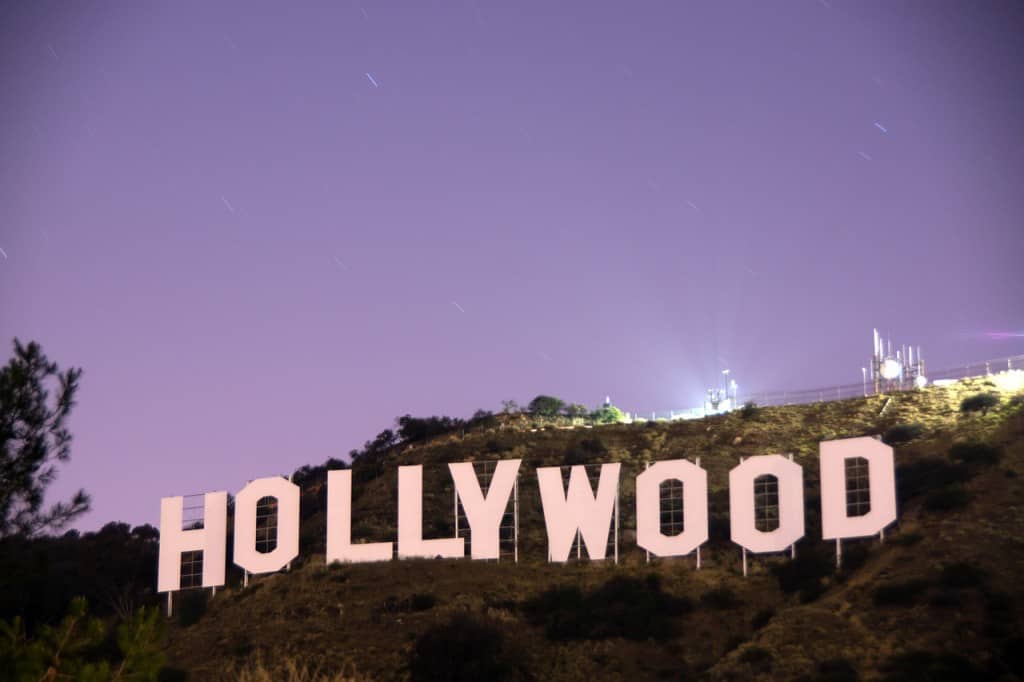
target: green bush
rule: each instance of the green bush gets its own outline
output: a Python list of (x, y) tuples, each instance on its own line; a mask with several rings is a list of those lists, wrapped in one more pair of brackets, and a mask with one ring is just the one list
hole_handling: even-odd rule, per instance
[(990, 676), (983, 670), (964, 657), (956, 654), (937, 654), (925, 651), (914, 651), (892, 657), (884, 663), (882, 669), (886, 676), (881, 678), (887, 682), (980, 682), (989, 680)]
[(423, 418), (417, 418), (407, 414), (396, 419), (397, 428), (397, 437), (406, 442), (415, 442), (456, 431), (466, 426), (466, 422), (460, 419), (444, 416), (434, 416)]
[(808, 598), (802, 601), (812, 601), (823, 591), (822, 580), (833, 573), (835, 560), (833, 555), (824, 546), (813, 546), (801, 550), (795, 559), (771, 565), (771, 572), (776, 576), (781, 592), (788, 593), (800, 592)]
[(515, 442), (508, 438), (490, 438), (485, 444), (485, 449), (488, 453), (492, 453), (496, 454), (506, 452), (515, 448)]
[(759, 610), (751, 620), (751, 626), (754, 631), (759, 630), (767, 625), (775, 615), (775, 610), (771, 608)]
[(939, 584), (945, 587), (956, 589), (962, 589), (976, 587), (982, 584), (985, 580), (986, 574), (984, 570), (972, 564), (965, 562), (960, 562), (944, 566), (940, 574), (939, 580)]
[(483, 431), (494, 428), (498, 425), (498, 419), (491, 411), (479, 409), (471, 416), (467, 428), (474, 428)]
[(725, 586), (721, 586), (710, 590), (701, 595), (700, 601), (703, 606), (717, 610), (723, 610), (732, 609), (738, 607), (741, 602), (735, 593), (729, 588)]
[(621, 576), (613, 578), (592, 592), (584, 593), (576, 586), (561, 586), (550, 589), (523, 604), (524, 613), (531, 624), (544, 626), (547, 638), (555, 640), (601, 639), (615, 637), (641, 641), (649, 639), (662, 640), (675, 636), (678, 631), (676, 617), (692, 610), (692, 605), (688, 600), (663, 592), (659, 576), (652, 574), (643, 580)]
[(909, 547), (917, 544), (924, 539), (924, 535), (922, 533), (915, 531), (900, 533), (894, 536), (890, 542), (898, 546)]
[(603, 442), (598, 438), (585, 439), (571, 446), (566, 452), (563, 459), (564, 465), (573, 465), (586, 464), (600, 459), (607, 453), (607, 449)]
[(518, 679), (523, 677), (517, 665), (517, 658), (506, 641), (504, 635), (498, 625), (480, 617), (459, 613), (446, 622), (430, 628), (418, 638), (412, 650), (409, 669), (411, 679), (415, 681), (438, 681), (453, 682), (477, 680), (500, 680)]
[(558, 416), (565, 404), (562, 400), (556, 397), (544, 395), (537, 395), (529, 404), (527, 409), (533, 415), (551, 418), (552, 417)]
[(620, 423), (626, 421), (626, 416), (624, 412), (618, 408), (612, 405), (604, 405), (590, 414), (591, 418), (596, 422), (602, 424)]
[(436, 604), (437, 600), (434, 594), (426, 593), (416, 593), (408, 597), (401, 599), (394, 596), (390, 596), (385, 599), (381, 607), (381, 612), (391, 614), (415, 612), (428, 610), (433, 608)]
[(824, 661), (818, 664), (816, 674), (812, 677), (806, 678), (808, 682), (857, 682), (860, 678), (855, 667), (846, 659), (838, 658)]
[(918, 438), (925, 432), (924, 426), (919, 423), (912, 423), (908, 424), (897, 424), (886, 430), (882, 438), (883, 442), (889, 445), (894, 445), (908, 442)]
[(573, 403), (565, 406), (564, 411), (565, 415), (571, 419), (579, 419), (586, 418), (590, 412), (585, 405), (577, 403)]
[(188, 627), (198, 622), (206, 612), (209, 595), (207, 589), (190, 589), (177, 592), (173, 598), (173, 609), (180, 627)]
[(935, 457), (920, 459), (897, 467), (896, 476), (898, 501), (901, 505), (918, 496), (932, 492), (947, 485), (958, 484), (972, 477), (971, 471), (964, 465), (951, 463), (944, 459)]
[(930, 493), (926, 496), (924, 503), (925, 508), (930, 511), (950, 511), (963, 508), (970, 501), (970, 493), (960, 484), (951, 484)]
[(854, 542), (843, 543), (842, 552), (841, 573), (844, 578), (848, 576), (864, 565), (869, 557), (872, 546), (871, 542)]
[(910, 606), (918, 603), (929, 587), (929, 582), (922, 579), (913, 579), (907, 581), (883, 585), (876, 588), (873, 593), (873, 602), (879, 606)]
[(773, 656), (771, 652), (763, 647), (755, 646), (750, 646), (743, 651), (739, 656), (739, 661), (751, 667), (756, 673), (763, 674), (771, 672), (773, 665)]
[(961, 462), (967, 465), (974, 465), (989, 466), (998, 464), (1002, 456), (1002, 452), (1000, 448), (988, 444), (976, 442), (955, 443), (950, 449), (950, 456), (954, 461)]
[(422, 611), (431, 609), (436, 605), (437, 599), (433, 594), (427, 593), (414, 593), (409, 600), (410, 609), (413, 611)]
[(754, 419), (759, 416), (760, 409), (753, 400), (751, 400), (744, 403), (740, 411), (740, 415), (742, 419), (747, 420)]
[(1001, 399), (997, 393), (989, 392), (972, 395), (963, 399), (960, 406), (961, 413), (971, 413), (980, 411), (984, 416), (992, 408), (996, 407)]
[(117, 679), (157, 681), (165, 659), (161, 646), (163, 622), (156, 608), (139, 608), (117, 626), (114, 637), (117, 653), (108, 648), (106, 627), (103, 622), (88, 615), (88, 603), (83, 597), (73, 599), (64, 618), (56, 626), (42, 625), (33, 639), (28, 636), (19, 617), (10, 622), (0, 621), (0, 678), (17, 682), (42, 680), (71, 679), (84, 681)]

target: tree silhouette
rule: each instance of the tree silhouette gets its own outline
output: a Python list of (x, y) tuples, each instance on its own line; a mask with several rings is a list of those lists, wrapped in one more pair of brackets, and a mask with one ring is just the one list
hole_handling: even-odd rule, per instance
[(562, 400), (556, 397), (544, 395), (538, 395), (529, 403), (528, 410), (533, 415), (548, 417), (553, 417), (557, 416), (565, 404)]
[[(67, 502), (60, 502), (47, 509), (42, 508), (46, 488), (57, 476), (57, 462), (66, 462), (70, 457), (71, 434), (64, 425), (73, 405), (81, 370), (73, 368), (61, 373), (56, 364), (48, 360), (37, 343), (31, 341), (27, 346), (14, 339), (14, 357), (0, 371), (0, 537), (16, 534), (32, 535), (47, 530), (58, 530), (89, 509), (90, 499), (84, 490), (80, 490)], [(55, 381), (58, 389), (54, 403), (50, 405), (48, 388)]]

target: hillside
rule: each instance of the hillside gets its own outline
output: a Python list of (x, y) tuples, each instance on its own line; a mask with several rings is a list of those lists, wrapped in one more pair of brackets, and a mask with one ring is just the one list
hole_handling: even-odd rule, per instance
[[(181, 593), (167, 641), (170, 664), (189, 679), (216, 679), (257, 662), (279, 680), (287, 663), (372, 679), (750, 679), (865, 680), (1024, 679), (1024, 601), (1018, 578), (1024, 563), (1024, 416), (1020, 393), (1002, 392), (999, 405), (986, 413), (960, 413), (962, 398), (998, 388), (982, 378), (915, 392), (734, 413), (688, 422), (626, 424), (584, 428), (545, 427), (520, 416), (360, 458), (353, 466), (353, 536), (370, 541), (395, 539), (397, 465), (423, 463), (425, 537), (451, 537), (453, 492), (445, 462), (521, 457), (519, 561), (424, 560), (324, 566), (324, 468), (304, 471), (300, 557), (289, 572), (256, 578), (243, 590), (237, 573), (229, 574), (229, 586), (207, 601), (204, 592)], [(896, 450), (899, 519), (884, 538), (845, 542), (843, 569), (834, 570), (834, 546), (820, 539), (817, 460), (819, 440), (884, 434)], [(547, 563), (544, 524), (534, 468), (586, 462), (622, 462), (620, 561)], [(797, 556), (750, 557), (749, 577), (742, 576), (740, 548), (729, 541), (727, 478), (741, 456), (790, 452), (805, 471), (806, 536), (797, 544)], [(633, 480), (647, 461), (696, 456), (708, 472), (711, 540), (703, 547), (700, 571), (693, 557), (648, 561), (634, 541)]]

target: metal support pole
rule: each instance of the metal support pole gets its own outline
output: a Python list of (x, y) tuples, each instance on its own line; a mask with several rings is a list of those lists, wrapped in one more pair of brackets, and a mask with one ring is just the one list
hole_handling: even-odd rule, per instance
[(619, 494), (618, 481), (616, 487), (615, 510), (614, 537), (614, 561), (616, 565), (618, 563), (619, 549), (618, 539), (619, 531)]
[[(453, 487), (453, 509), (455, 532), (455, 536), (458, 537), (459, 535), (459, 526), (458, 503), (458, 494), (457, 489)], [(475, 475), (475, 468), (474, 473)]]
[(519, 524), (519, 507), (518, 484), (518, 473), (514, 485), (514, 562), (518, 564), (518, 546)]
[(247, 570), (243, 570), (243, 588), (248, 587), (249, 581), (249, 573)]
[[(699, 545), (696, 550), (696, 569), (700, 571), (701, 565), (701, 549)], [(701, 459), (698, 455), (695, 459), (695, 465), (699, 468), (701, 463)], [(684, 495), (683, 504), (685, 510), (685, 488), (684, 491)], [(685, 517), (684, 519), (684, 526), (685, 524)]]
[(742, 552), (742, 560), (743, 576), (746, 577), (748, 572), (747, 565), (747, 552), (745, 548), (741, 548)]
[[(649, 550), (645, 550), (646, 556), (646, 562), (650, 564), (650, 552)], [(648, 461), (649, 462), (645, 462), (645, 471), (650, 468), (650, 462)], [(660, 498), (659, 500), (659, 515), (660, 513)]]
[[(795, 559), (796, 557), (795, 544), (795, 541), (791, 546), (791, 559)], [(792, 462), (794, 461), (794, 457), (793, 453), (789, 453), (788, 456), (789, 460)]]
[(841, 548), (841, 539), (837, 538), (836, 541), (836, 567), (837, 569), (841, 568), (842, 549)]
[(167, 596), (167, 618), (170, 619), (173, 615), (173, 592), (168, 591)]
[(880, 543), (884, 543), (885, 536), (884, 535), (884, 528), (880, 530), (879, 535)]

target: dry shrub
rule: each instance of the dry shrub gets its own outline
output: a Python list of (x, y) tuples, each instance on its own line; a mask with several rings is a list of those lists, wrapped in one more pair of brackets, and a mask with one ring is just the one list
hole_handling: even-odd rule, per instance
[(253, 660), (243, 667), (237, 668), (231, 672), (231, 676), (238, 682), (367, 682), (371, 679), (356, 672), (355, 665), (345, 665), (343, 671), (330, 673), (320, 671), (322, 666), (310, 666), (293, 657), (285, 658), (269, 664), (265, 663), (261, 655), (257, 655)]

